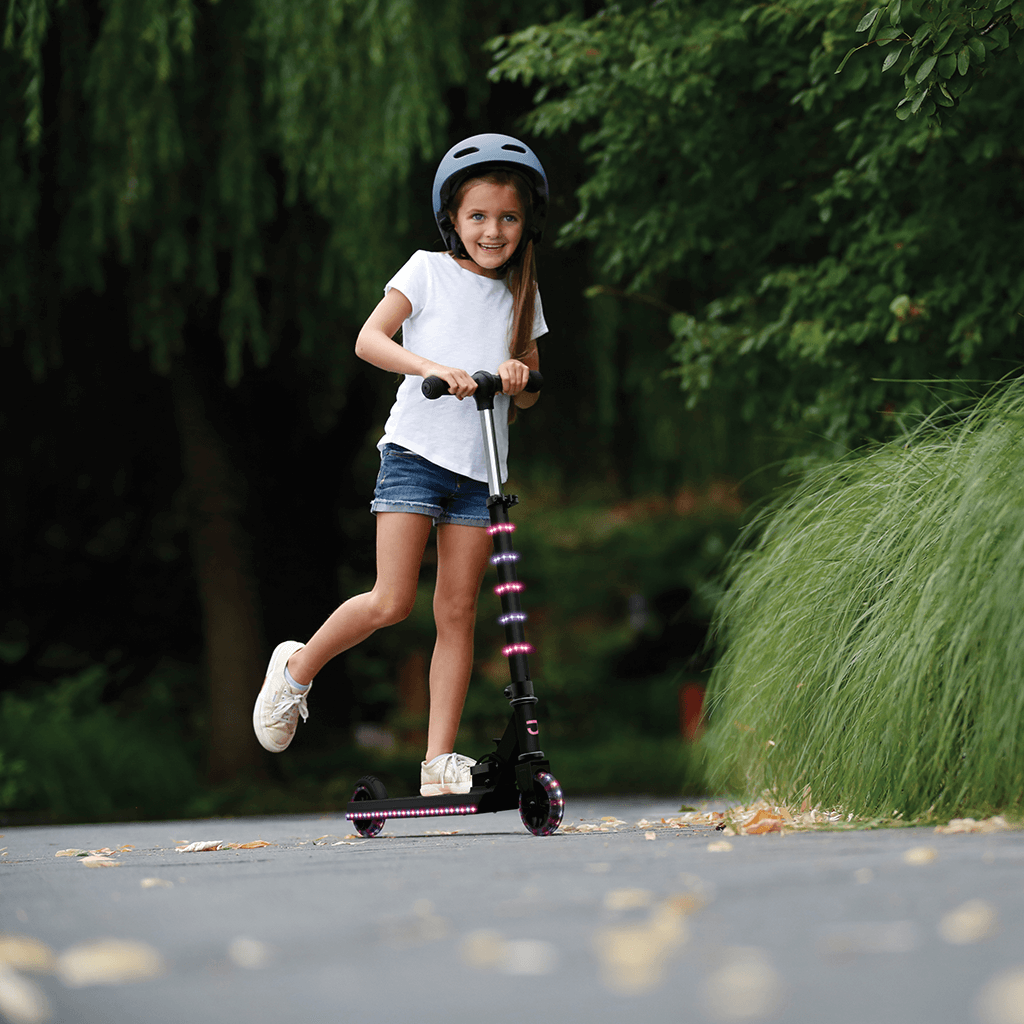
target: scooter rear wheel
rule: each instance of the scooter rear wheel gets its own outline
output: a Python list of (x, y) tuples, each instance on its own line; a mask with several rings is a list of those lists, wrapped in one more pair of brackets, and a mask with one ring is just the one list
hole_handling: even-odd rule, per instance
[(520, 813), (524, 824), (529, 831), (538, 836), (550, 835), (557, 830), (562, 820), (564, 811), (564, 797), (558, 780), (548, 772), (539, 771), (535, 774), (532, 792), (520, 794)]
[[(372, 800), (387, 799), (387, 790), (383, 783), (373, 775), (367, 775), (360, 778), (356, 783), (351, 800), (355, 802), (366, 800)], [(385, 818), (374, 818), (368, 817), (352, 819), (352, 824), (360, 835), (367, 837), (372, 837), (379, 834), (385, 823)]]

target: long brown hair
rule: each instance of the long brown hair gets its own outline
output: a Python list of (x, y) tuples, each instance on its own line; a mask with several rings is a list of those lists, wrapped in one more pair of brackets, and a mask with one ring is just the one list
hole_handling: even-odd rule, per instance
[(523, 238), (517, 251), (503, 267), (503, 276), (513, 296), (512, 321), (509, 336), (510, 358), (521, 359), (531, 354), (534, 348), (533, 331), (537, 290), (538, 290), (533, 242), (530, 229), (533, 205), (532, 187), (524, 176), (514, 171), (503, 169), (495, 169), (470, 176), (459, 185), (453, 197), (449, 214), (454, 224), (466, 192), (471, 185), (482, 181), (490, 184), (514, 187), (523, 215)]

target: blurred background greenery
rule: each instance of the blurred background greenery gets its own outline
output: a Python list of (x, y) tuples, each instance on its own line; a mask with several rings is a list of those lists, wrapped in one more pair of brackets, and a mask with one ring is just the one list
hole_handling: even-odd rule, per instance
[[(273, 643), (307, 636), (339, 601), (372, 582), (375, 448), (396, 382), (353, 357), (354, 336), (387, 280), (414, 249), (439, 247), (427, 197), (437, 159), (455, 140), (483, 130), (519, 134), (538, 151), (551, 177), (554, 201), (539, 273), (551, 335), (541, 343), (546, 395), (514, 428), (512, 470), (537, 679), (553, 765), (568, 792), (699, 793), (708, 783), (693, 705), (715, 664), (705, 639), (721, 595), (724, 557), (752, 513), (796, 474), (871, 442), (895, 439), (919, 413), (968, 406), (978, 382), (1017, 374), (1023, 285), (1017, 242), (1024, 188), (1019, 110), (1022, 3), (885, 3), (869, 44), (835, 75), (870, 5), (858, 2), (626, 2), (608, 7), (579, 0), (12, 0), (0, 56), (0, 403), (5, 587), (0, 598), (0, 814), (15, 820), (340, 809), (362, 771), (376, 770), (396, 793), (409, 790), (422, 746), (425, 665), (432, 643), (429, 556), (415, 614), (338, 659), (319, 677), (296, 744), (270, 759), (252, 738), (250, 712)], [(486, 591), (481, 601), (477, 663), (459, 749), (482, 754), (504, 716), (498, 630)]]

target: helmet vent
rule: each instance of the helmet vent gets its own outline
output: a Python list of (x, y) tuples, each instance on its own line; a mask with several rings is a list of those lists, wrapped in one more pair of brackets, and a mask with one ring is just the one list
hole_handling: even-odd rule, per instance
[(526, 150), (524, 147), (516, 145), (508, 144), (501, 145), (501, 149), (515, 152), (525, 154)]
[[(454, 154), (454, 159), (459, 159), (480, 151), (478, 147), (468, 147), (470, 148), (462, 149)], [(502, 147), (505, 148), (512, 148), (510, 147)]]

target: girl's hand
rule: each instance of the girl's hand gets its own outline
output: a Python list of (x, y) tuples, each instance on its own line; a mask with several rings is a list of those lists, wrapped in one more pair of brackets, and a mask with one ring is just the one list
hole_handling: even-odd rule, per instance
[(438, 376), (447, 382), (449, 386), (449, 393), (455, 395), (460, 401), (464, 398), (472, 395), (477, 389), (477, 385), (468, 372), (464, 370), (431, 363), (424, 370), (420, 375), (424, 378), (431, 376)]
[(502, 394), (513, 396), (520, 394), (528, 383), (530, 368), (525, 363), (515, 359), (509, 359), (498, 367), (497, 374), (502, 380)]

